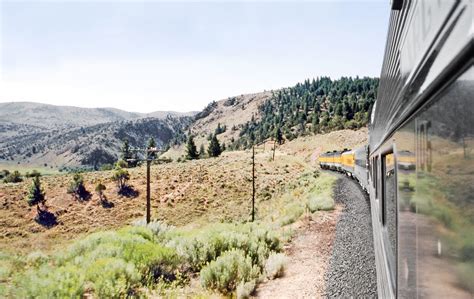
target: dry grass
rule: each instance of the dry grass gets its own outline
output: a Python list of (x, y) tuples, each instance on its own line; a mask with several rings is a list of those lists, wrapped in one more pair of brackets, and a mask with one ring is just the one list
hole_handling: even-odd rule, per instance
[[(33, 220), (37, 210), (28, 206), (24, 198), (30, 184), (30, 178), (19, 184), (0, 185), (0, 250), (28, 250), (32, 248), (44, 250), (48, 250), (62, 240), (73, 239), (80, 235), (94, 231), (119, 227), (128, 224), (134, 219), (143, 217), (145, 211), (146, 177), (145, 167), (129, 169), (131, 176), (130, 184), (140, 193), (136, 198), (117, 196), (115, 183), (110, 179), (112, 172), (93, 172), (84, 174), (87, 191), (93, 192), (95, 183), (100, 179), (107, 188), (104, 193), (108, 201), (115, 205), (110, 208), (103, 208), (97, 195), (93, 193), (90, 200), (82, 202), (76, 201), (66, 192), (73, 175), (54, 175), (41, 178), (43, 187), (46, 192), (47, 203), (49, 210), (58, 216), (59, 225), (49, 229), (38, 224)], [(152, 216), (178, 226), (203, 224), (209, 222), (215, 222), (237, 220), (247, 220), (250, 214), (251, 184), (250, 152), (232, 152), (224, 155), (220, 158), (153, 166), (151, 174), (152, 178), (151, 190), (152, 194)], [(295, 181), (304, 169), (304, 165), (296, 162), (294, 157), (282, 156), (274, 162), (269, 162), (266, 152), (257, 155), (258, 187), (257, 201), (265, 200), (289, 182)]]
[[(112, 171), (89, 172), (84, 174), (85, 186), (92, 194), (90, 200), (82, 202), (75, 201), (66, 191), (73, 176), (61, 174), (42, 177), (42, 183), (46, 194), (48, 209), (57, 215), (58, 225), (48, 229), (35, 222), (36, 208), (28, 206), (24, 198), (31, 183), (30, 178), (19, 184), (0, 184), (0, 251), (28, 252), (33, 249), (47, 251), (51, 250), (67, 241), (91, 232), (121, 227), (138, 218), (144, 218), (146, 199), (146, 168), (141, 167), (129, 170), (131, 175), (130, 183), (139, 193), (137, 198), (129, 198), (117, 195), (115, 183), (111, 179)], [(153, 165), (151, 175), (152, 217), (176, 226), (197, 227), (212, 222), (247, 221), (250, 215), (252, 185), (251, 180), (251, 153), (247, 151), (225, 152), (218, 158), (160, 165)], [(303, 138), (286, 144), (277, 150), (276, 160), (271, 162), (269, 146), (264, 153), (261, 149), (257, 155), (257, 219), (263, 219), (278, 210), (292, 208), (286, 206), (295, 198), (304, 198), (303, 193), (310, 188), (288, 191), (298, 185), (302, 175), (315, 169), (308, 163), (320, 149), (325, 150), (328, 146), (322, 142), (342, 143), (346, 140), (356, 141), (365, 131), (345, 131), (338, 134), (334, 133)], [(104, 193), (108, 201), (114, 204), (112, 208), (106, 208), (101, 205), (98, 195), (93, 192), (95, 185), (100, 179), (107, 189)]]

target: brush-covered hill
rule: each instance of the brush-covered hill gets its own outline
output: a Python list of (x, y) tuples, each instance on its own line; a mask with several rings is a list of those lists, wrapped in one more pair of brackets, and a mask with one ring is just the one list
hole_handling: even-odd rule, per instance
[[(378, 78), (343, 77), (337, 80), (333, 80), (327, 76), (311, 80), (307, 80), (294, 86), (260, 93), (236, 96), (210, 103), (204, 110), (195, 115), (193, 123), (188, 131), (194, 136), (196, 145), (206, 147), (212, 134), (216, 134), (221, 144), (226, 143), (226, 148), (232, 150), (249, 148), (253, 144), (257, 144), (274, 138), (279, 130), (283, 142), (292, 140), (298, 137), (347, 129), (357, 129), (367, 125), (372, 107), (375, 101), (378, 85)], [(183, 143), (184, 138), (180, 138), (179, 144), (174, 146), (166, 155), (175, 159), (184, 155), (185, 151)]]
[(143, 114), (107, 108), (97, 108), (93, 109), (28, 103), (8, 103), (0, 104), (0, 164), (17, 163), (24, 165), (42, 165), (47, 164), (56, 168), (67, 166), (84, 166), (97, 168), (102, 164), (113, 162), (119, 155), (120, 143), (126, 138), (135, 146), (143, 146), (149, 137), (153, 137), (158, 141), (158, 145), (173, 145), (165, 156), (175, 159), (185, 156), (184, 145), (189, 134), (193, 134), (197, 146), (205, 150), (213, 134), (216, 134), (221, 144), (225, 144), (227, 149), (232, 150), (249, 148), (254, 144), (280, 136), (280, 142), (290, 141), (298, 137), (344, 129), (357, 129), (367, 125), (370, 112), (374, 102), (378, 85), (378, 78), (343, 77), (334, 81), (328, 77), (321, 77), (311, 80), (306, 80), (291, 87), (258, 93), (234, 96), (218, 101), (212, 101), (202, 112), (183, 114), (172, 112), (155, 112)]
[(175, 112), (155, 112), (147, 114), (142, 114), (107, 108), (84, 108), (48, 105), (33, 103), (1, 103), (0, 108), (0, 165), (18, 165), (22, 167), (46, 167), (54, 169), (69, 168), (98, 168), (102, 165), (115, 162), (119, 156), (121, 145), (126, 138), (132, 146), (143, 146), (151, 136), (156, 140), (158, 146), (165, 146), (176, 136), (182, 135), (192, 119), (192, 113), (186, 114)]

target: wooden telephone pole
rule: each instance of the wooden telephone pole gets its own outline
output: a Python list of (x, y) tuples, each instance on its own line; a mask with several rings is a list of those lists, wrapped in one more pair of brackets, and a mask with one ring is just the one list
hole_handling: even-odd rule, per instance
[(276, 160), (275, 159), (276, 144), (276, 140), (274, 140), (273, 153), (272, 157), (272, 161)]
[(150, 170), (151, 160), (149, 159), (146, 160), (147, 166), (147, 178), (146, 189), (147, 187), (146, 194), (146, 201), (147, 199), (146, 208), (146, 222), (148, 225), (151, 221), (151, 205), (150, 186)]
[(253, 188), (252, 195), (252, 222), (254, 222), (255, 218), (255, 194), (256, 190), (255, 185), (255, 145), (253, 145), (252, 148), (252, 184)]
[[(146, 188), (146, 222), (148, 225), (151, 221), (151, 202), (150, 181), (150, 173), (151, 163), (154, 159), (154, 155), (151, 154), (154, 153), (163, 153), (163, 151), (162, 151), (155, 147), (156, 148), (145, 148), (145, 158), (147, 171)], [(135, 148), (130, 150), (135, 151), (139, 151), (144, 150), (139, 148)], [(141, 159), (129, 159), (135, 161), (136, 161)]]
[(255, 220), (255, 206), (256, 188), (256, 176), (255, 157), (255, 147), (261, 146), (263, 144), (265, 147), (265, 142), (261, 142), (261, 143), (252, 145), (252, 212), (251, 221), (254, 222)]

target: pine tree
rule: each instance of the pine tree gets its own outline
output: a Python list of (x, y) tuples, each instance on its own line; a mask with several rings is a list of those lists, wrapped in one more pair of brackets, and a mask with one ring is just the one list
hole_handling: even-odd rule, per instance
[(126, 161), (132, 158), (130, 147), (128, 139), (125, 139), (123, 142), (122, 148), (121, 151), (121, 158)]
[(99, 181), (96, 186), (95, 189), (95, 190), (98, 195), (101, 202), (104, 201), (105, 198), (103, 192), (106, 190), (106, 186), (101, 183), (103, 182)]
[(117, 182), (118, 192), (121, 193), (127, 185), (126, 184), (129, 179), (130, 179), (130, 175), (127, 170), (119, 167), (117, 168), (116, 168), (114, 173), (111, 179)]
[(199, 159), (199, 154), (196, 147), (193, 136), (191, 135), (190, 134), (187, 142), (186, 153), (186, 158), (189, 160)]
[(73, 175), (73, 180), (68, 188), (67, 193), (72, 194), (76, 200), (77, 199), (83, 200), (88, 198), (89, 194), (84, 185), (84, 180), (82, 175), (78, 173), (77, 173)]
[(222, 153), (222, 149), (216, 136), (217, 135), (214, 135), (210, 142), (208, 147), (208, 151), (209, 157), (217, 157)]
[(31, 206), (36, 205), (37, 207), (37, 212), (38, 214), (42, 211), (41, 210), (39, 206), (40, 204), (44, 206), (46, 201), (45, 199), (45, 195), (43, 190), (41, 187), (40, 178), (41, 177), (37, 176), (33, 178), (32, 184), (30, 188), (29, 193), (26, 199), (30, 207)]

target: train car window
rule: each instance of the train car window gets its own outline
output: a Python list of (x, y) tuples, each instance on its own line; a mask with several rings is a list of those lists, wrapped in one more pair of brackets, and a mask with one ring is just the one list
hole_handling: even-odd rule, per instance
[(392, 283), (395, 290), (396, 280), (396, 269), (397, 265), (396, 261), (397, 251), (397, 196), (397, 190), (395, 160), (393, 153), (388, 153), (382, 156), (382, 171), (381, 175), (382, 183), (382, 221), (384, 228), (384, 242), (386, 243), (388, 264), (390, 268)]
[[(377, 169), (378, 171), (377, 162), (377, 157), (374, 157), (372, 161), (372, 180), (373, 186), (377, 191)], [(377, 193), (376, 191), (375, 193), (377, 198), (378, 198)]]

